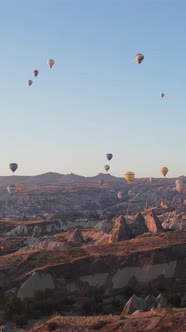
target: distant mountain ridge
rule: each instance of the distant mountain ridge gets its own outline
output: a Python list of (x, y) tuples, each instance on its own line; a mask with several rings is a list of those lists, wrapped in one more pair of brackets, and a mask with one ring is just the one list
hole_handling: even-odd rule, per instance
[[(99, 184), (100, 180), (104, 180), (104, 184), (114, 183), (118, 184), (124, 182), (126, 185), (126, 182), (123, 177), (117, 177), (112, 175), (108, 173), (100, 173), (95, 176), (85, 176), (79, 175), (72, 173), (68, 174), (64, 174), (53, 172), (48, 172), (42, 174), (31, 176), (19, 176), (15, 175), (9, 176), (0, 176), (0, 180), (1, 186), (6, 186), (11, 183), (15, 183), (34, 185), (46, 185), (79, 184)], [(173, 184), (176, 178), (153, 178), (153, 181), (158, 182), (164, 181), (168, 185)], [(142, 183), (147, 183), (149, 178), (136, 178), (133, 182), (144, 184)], [(186, 180), (186, 176), (181, 176), (182, 180)]]
[(100, 179), (109, 182), (117, 182), (123, 180), (122, 178), (116, 177), (109, 174), (107, 174), (99, 173), (98, 175), (90, 177), (79, 175), (72, 173), (68, 174), (64, 174), (53, 172), (48, 172), (42, 174), (31, 176), (20, 176), (16, 175), (8, 176), (0, 176), (0, 180), (1, 186), (5, 186), (10, 184), (11, 183), (29, 184), (34, 185), (50, 185), (63, 184), (84, 183), (99, 183)]

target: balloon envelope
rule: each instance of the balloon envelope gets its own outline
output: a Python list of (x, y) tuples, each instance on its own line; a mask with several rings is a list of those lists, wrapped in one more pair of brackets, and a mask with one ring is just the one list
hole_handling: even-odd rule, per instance
[(183, 184), (183, 183), (182, 179), (177, 179), (175, 182), (176, 186), (177, 185)]
[(183, 181), (180, 179), (178, 179), (175, 181), (176, 185), (176, 190), (181, 193), (182, 193), (184, 188)]
[(140, 53), (139, 53), (138, 54), (137, 53), (135, 57), (136, 61), (140, 64), (143, 60), (144, 58), (144, 55)]
[(135, 178), (135, 174), (133, 172), (129, 171), (125, 173), (124, 176), (125, 180), (130, 184), (134, 179)]
[(160, 97), (163, 98), (164, 97), (164, 93), (160, 93)]
[(106, 172), (110, 169), (110, 166), (109, 165), (105, 165), (104, 168)]
[(39, 71), (37, 70), (33, 70), (33, 73), (35, 77), (37, 77), (39, 73)]
[(33, 80), (28, 80), (27, 83), (30, 87), (31, 86), (33, 82), (31, 81)]
[(18, 167), (17, 163), (11, 163), (9, 166), (10, 170), (14, 173), (16, 171)]
[(49, 59), (47, 62), (49, 67), (52, 68), (55, 62), (53, 59)]
[(165, 177), (168, 172), (168, 168), (166, 167), (161, 167), (161, 169), (160, 170), (164, 177)]
[(14, 184), (10, 184), (7, 188), (7, 190), (10, 194), (14, 194), (16, 191), (16, 186)]
[(124, 192), (120, 191), (119, 191), (117, 195), (117, 196), (119, 199), (123, 199), (124, 197)]
[(19, 193), (22, 189), (22, 185), (18, 184), (16, 186), (16, 193)]
[(107, 152), (106, 157), (109, 161), (113, 158), (113, 155), (110, 153), (108, 153)]

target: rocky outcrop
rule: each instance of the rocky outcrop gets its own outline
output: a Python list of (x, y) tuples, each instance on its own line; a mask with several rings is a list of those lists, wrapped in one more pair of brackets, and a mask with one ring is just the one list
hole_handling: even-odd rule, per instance
[(145, 233), (148, 233), (149, 231), (148, 227), (146, 225), (145, 220), (142, 214), (139, 212), (135, 217), (132, 223), (129, 224), (130, 230), (133, 238), (134, 237), (141, 235)]
[(156, 298), (156, 300), (158, 304), (161, 308), (165, 308), (167, 305), (167, 303), (163, 295), (160, 293)]
[(111, 230), (112, 226), (111, 222), (110, 222), (107, 220), (103, 220), (99, 221), (95, 226), (95, 229), (100, 230), (101, 230), (106, 233), (109, 233)]
[(50, 274), (44, 274), (40, 275), (39, 273), (34, 272), (30, 278), (21, 286), (18, 292), (17, 297), (22, 299), (26, 298), (30, 298), (34, 296), (34, 294), (37, 290), (41, 291), (45, 291), (49, 289), (54, 289), (55, 287), (55, 285), (53, 279)]
[(158, 303), (157, 299), (151, 294), (149, 295), (145, 298), (145, 302), (146, 304), (147, 310), (152, 310), (150, 309), (155, 308), (157, 307), (159, 302)]
[(159, 233), (164, 231), (164, 230), (158, 218), (153, 210), (151, 210), (153, 211), (149, 214), (145, 216), (145, 222), (148, 229), (150, 233), (155, 234)]
[(124, 217), (122, 216), (118, 216), (120, 217), (116, 218), (114, 226), (110, 233), (110, 242), (117, 242), (130, 239), (131, 238), (131, 234), (130, 229)]
[(68, 242), (72, 242), (76, 244), (83, 244), (85, 242), (82, 235), (80, 230), (77, 227), (76, 229), (68, 232), (67, 239)]
[[(111, 296), (122, 291), (126, 287), (132, 285), (133, 291), (149, 290), (155, 293), (161, 288), (165, 288), (167, 292), (176, 292), (182, 297), (186, 289), (186, 274), (185, 261), (186, 239), (182, 233), (171, 232), (169, 233), (146, 237), (141, 237), (127, 241), (120, 241), (116, 243), (99, 244), (96, 246), (77, 247), (66, 251), (45, 253), (44, 257), (40, 256), (36, 253), (32, 254), (32, 260), (28, 261), (33, 264), (33, 258), (45, 262), (46, 266), (36, 269), (40, 277), (50, 275), (55, 284), (55, 290), (59, 289), (66, 294), (72, 295), (79, 294), (90, 294), (90, 292), (95, 292), (100, 291), (107, 295)], [(13, 270), (5, 271), (4, 266), (0, 274), (1, 288), (5, 283), (4, 276), (6, 272), (6, 283), (12, 275)], [(153, 302), (153, 298), (151, 297), (146, 299), (146, 304)], [(53, 265), (47, 266), (47, 259)], [(16, 285), (11, 283), (9, 289)], [(11, 266), (13, 266), (13, 257), (11, 257), (12, 261)], [(78, 254), (83, 256), (76, 258)], [(8, 263), (10, 268), (10, 257)], [(13, 271), (16, 276), (17, 271)], [(31, 276), (27, 275), (28, 280)], [(74, 255), (75, 259), (70, 255)], [(15, 281), (16, 278), (10, 280)], [(1, 264), (4, 264), (4, 259)]]
[(162, 308), (165, 308), (166, 306), (166, 301), (163, 295), (161, 294), (158, 295), (156, 299), (153, 295), (149, 295), (144, 299), (140, 297), (138, 297), (134, 294), (128, 301), (125, 305), (123, 310), (121, 314), (121, 316), (126, 315), (130, 315), (136, 312), (136, 311), (141, 312), (145, 312), (155, 308), (158, 306)]
[(162, 227), (166, 230), (172, 230), (176, 231), (180, 230), (182, 231), (186, 231), (186, 219), (182, 219), (178, 220), (175, 219), (173, 220), (164, 221), (162, 224)]
[(143, 312), (147, 311), (147, 307), (144, 299), (138, 297), (134, 294), (128, 301), (125, 305), (123, 310), (121, 314), (121, 316), (125, 315), (129, 315), (138, 310), (141, 312)]

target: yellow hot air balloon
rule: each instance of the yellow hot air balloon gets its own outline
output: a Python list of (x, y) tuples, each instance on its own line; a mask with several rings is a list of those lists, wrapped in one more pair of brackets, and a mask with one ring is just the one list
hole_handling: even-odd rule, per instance
[(161, 167), (161, 169), (160, 170), (164, 177), (165, 177), (168, 172), (168, 168), (166, 167)]
[(135, 57), (136, 61), (140, 64), (143, 60), (144, 58), (144, 55), (140, 53), (139, 53), (138, 54), (137, 53)]
[(125, 180), (130, 184), (134, 179), (135, 178), (135, 174), (133, 172), (129, 171), (125, 173), (124, 176)]
[(55, 63), (56, 62), (52, 59), (49, 59), (47, 62), (49, 67), (52, 68)]
[(27, 80), (27, 84), (30, 86), (31, 86), (33, 82), (31, 81), (33, 80)]

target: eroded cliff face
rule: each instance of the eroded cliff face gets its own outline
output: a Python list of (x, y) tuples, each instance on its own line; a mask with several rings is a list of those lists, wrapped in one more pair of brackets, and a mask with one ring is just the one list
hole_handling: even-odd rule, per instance
[(42, 290), (46, 290), (50, 288), (57, 290), (58, 289), (62, 290), (65, 294), (82, 295), (87, 295), (91, 291), (101, 291), (105, 294), (112, 295), (119, 292), (127, 286), (132, 286), (135, 291), (149, 290), (155, 292), (164, 289), (166, 290), (177, 291), (181, 289), (183, 295), (186, 291), (186, 233), (182, 232), (170, 233), (125, 241), (114, 244), (109, 244), (85, 248), (87, 256), (74, 259), (70, 262), (47, 266), (35, 270), (36, 274), (33, 275), (29, 274), (25, 282), (21, 286), (17, 295), (22, 298), (27, 297), (31, 297), (36, 289), (40, 289), (39, 286), (42, 278)]

